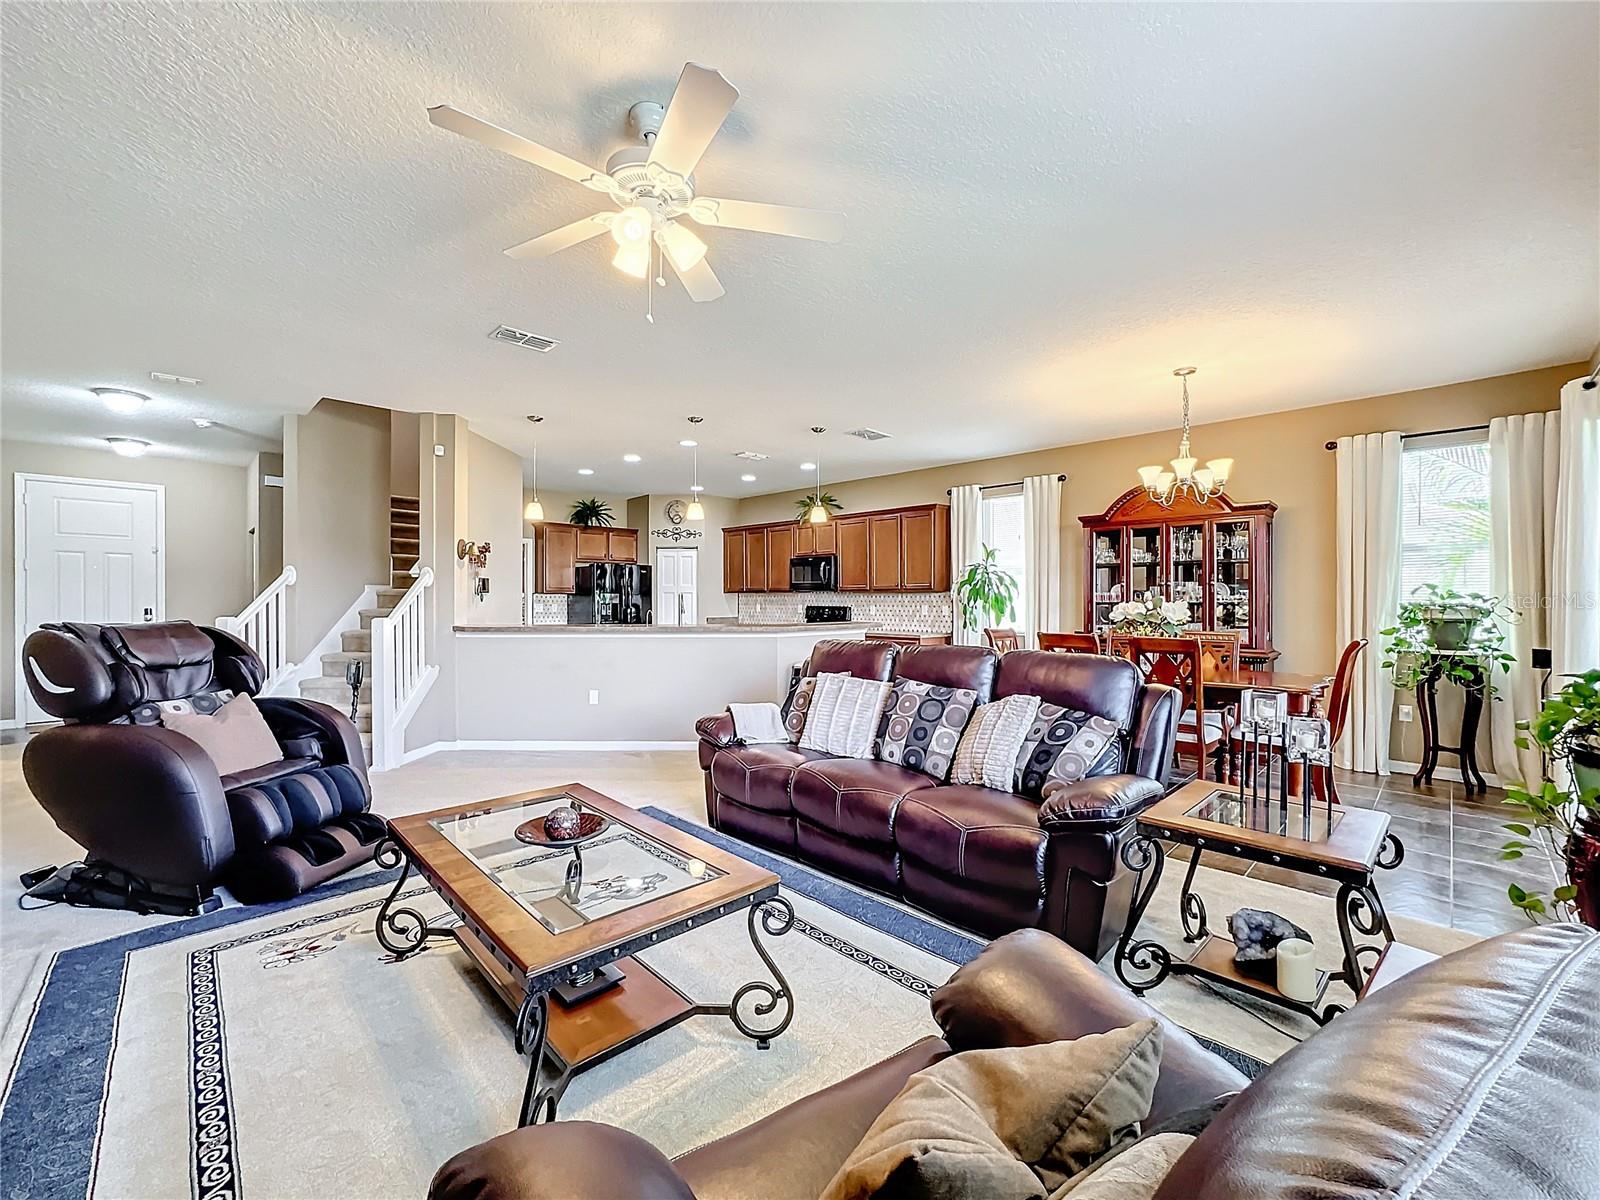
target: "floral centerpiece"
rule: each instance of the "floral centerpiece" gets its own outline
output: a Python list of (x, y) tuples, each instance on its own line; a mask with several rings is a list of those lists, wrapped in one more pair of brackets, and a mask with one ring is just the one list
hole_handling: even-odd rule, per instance
[(1164, 601), (1155, 591), (1148, 591), (1141, 598), (1116, 604), (1107, 615), (1112, 631), (1119, 633), (1150, 636), (1170, 636), (1176, 634), (1191, 621), (1189, 605), (1181, 601)]

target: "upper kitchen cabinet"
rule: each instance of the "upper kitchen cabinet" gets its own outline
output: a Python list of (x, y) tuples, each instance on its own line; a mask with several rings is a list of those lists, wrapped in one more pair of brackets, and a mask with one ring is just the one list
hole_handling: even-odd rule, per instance
[(867, 517), (868, 543), (868, 589), (875, 591), (891, 591), (901, 589), (903, 585), (901, 528), (903, 519), (898, 512)]
[(803, 523), (796, 526), (797, 532), (796, 547), (794, 553), (798, 555), (837, 554), (836, 521), (819, 524)]
[(572, 594), (575, 590), (575, 571), (578, 560), (577, 527), (558, 523), (538, 523), (535, 527), (537, 558), (537, 592), (548, 594)]
[(834, 526), (837, 546), (839, 587), (842, 591), (869, 590), (869, 547), (868, 518), (859, 516), (836, 518), (830, 523)]
[(949, 516), (949, 506), (935, 505), (923, 508), (903, 510), (899, 515), (899, 537), (901, 557), (901, 588), (908, 591), (947, 591), (951, 586), (951, 562)]
[(577, 527), (577, 553), (579, 562), (637, 562), (638, 534), (636, 530), (605, 527)]
[(723, 592), (728, 593), (737, 593), (749, 590), (746, 586), (745, 559), (745, 530), (741, 528), (724, 529), (723, 564)]
[(837, 554), (839, 587), (842, 591), (944, 591), (950, 588), (949, 508), (945, 505), (924, 505), (838, 516), (822, 524), (789, 521), (724, 529), (724, 592), (789, 591), (789, 561), (798, 555)]
[(746, 590), (754, 592), (769, 591), (768, 552), (768, 528), (746, 529), (744, 537), (745, 581)]
[(790, 590), (790, 561), (798, 552), (799, 525), (792, 523), (770, 525), (766, 531), (767, 546), (766, 550), (767, 570), (766, 575), (767, 591), (785, 592)]

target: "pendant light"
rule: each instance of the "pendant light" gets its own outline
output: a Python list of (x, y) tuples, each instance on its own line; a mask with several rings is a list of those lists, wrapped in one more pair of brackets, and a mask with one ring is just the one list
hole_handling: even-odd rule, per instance
[[(693, 458), (694, 481), (691, 487), (691, 498), (685, 513), (686, 519), (692, 521), (703, 521), (705, 517), (704, 509), (699, 497), (703, 489), (698, 480), (698, 441), (690, 441)], [(691, 425), (697, 425), (703, 421), (702, 417), (692, 416), (688, 418)]]
[[(827, 523), (830, 518), (827, 508), (822, 502), (820, 474), (820, 451), (815, 457), (815, 488), (812, 507), (808, 511), (807, 518), (810, 524), (820, 524)], [(812, 427), (811, 431), (815, 435), (819, 436), (826, 432), (825, 427)]]
[(1231, 457), (1210, 460), (1201, 468), (1190, 450), (1190, 402), (1187, 379), (1198, 370), (1193, 367), (1179, 367), (1172, 373), (1182, 381), (1182, 428), (1178, 456), (1171, 461), (1169, 470), (1157, 465), (1141, 467), (1138, 472), (1142, 484), (1151, 500), (1168, 507), (1181, 495), (1186, 493), (1199, 503), (1204, 504), (1221, 493), (1228, 481), (1234, 461)]
[[(529, 522), (542, 522), (545, 518), (543, 508), (538, 496), (537, 485), (537, 455), (538, 451), (537, 438), (535, 438), (532, 455), (532, 497), (527, 504), (524, 510), (524, 519)], [(544, 417), (536, 415), (530, 415), (526, 418), (536, 425), (542, 422)]]

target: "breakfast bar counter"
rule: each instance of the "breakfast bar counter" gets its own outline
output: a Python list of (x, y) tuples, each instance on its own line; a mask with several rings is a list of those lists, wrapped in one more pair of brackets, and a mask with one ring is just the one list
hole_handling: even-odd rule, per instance
[(851, 622), (764, 624), (729, 622), (674, 626), (664, 625), (576, 624), (546, 624), (503, 626), (454, 626), (455, 632), (462, 635), (523, 636), (541, 637), (562, 636), (618, 636), (634, 638), (659, 635), (675, 637), (694, 636), (750, 636), (803, 635), (819, 638), (835, 636), (857, 639), (877, 627), (871, 623)]

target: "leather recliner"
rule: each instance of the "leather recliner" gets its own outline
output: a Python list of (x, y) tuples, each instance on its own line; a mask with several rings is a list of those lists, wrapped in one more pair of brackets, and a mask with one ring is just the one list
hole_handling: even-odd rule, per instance
[(975, 690), (979, 704), (1013, 694), (1037, 695), (1048, 702), (1109, 719), (1124, 733), (1123, 760), (1040, 801), (991, 788), (947, 785), (893, 763), (835, 757), (789, 744), (738, 745), (727, 713), (698, 721), (699, 761), (705, 773), (708, 819), (715, 828), (818, 866), (990, 937), (1027, 927), (1044, 928), (1095, 959), (1109, 950), (1122, 928), (1131, 900), (1133, 876), (1119, 858), (1136, 816), (1164, 793), (1181, 701), (1174, 688), (1145, 684), (1133, 663), (1096, 655), (1014, 652), (1001, 656), (988, 648), (948, 646), (900, 648), (888, 643), (824, 641), (815, 646), (804, 673), (841, 672), (868, 679), (906, 679)]
[(61, 829), (97, 860), (159, 887), (206, 899), (218, 882), (247, 904), (289, 898), (371, 859), (386, 824), (371, 812), (364, 750), (352, 722), (331, 706), (294, 698), (257, 698), (256, 703), (283, 752), (280, 761), (222, 776), (197, 742), (160, 724), (158, 702), (186, 699), (223, 690), (257, 696), (264, 681), (264, 664), (247, 644), (217, 629), (173, 622), (113, 626), (71, 623), (45, 626), (25, 639), (21, 666), (35, 702), (65, 723), (32, 736), (23, 752), (23, 770), (31, 791)]

